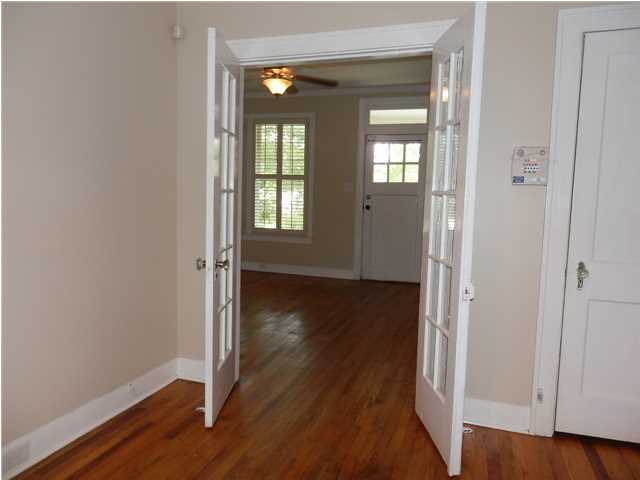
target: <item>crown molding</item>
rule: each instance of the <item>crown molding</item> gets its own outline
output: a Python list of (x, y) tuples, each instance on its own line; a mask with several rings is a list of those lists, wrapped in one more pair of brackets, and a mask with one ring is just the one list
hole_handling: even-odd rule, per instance
[(434, 44), (457, 19), (447, 19), (438, 21), (336, 31), (231, 40), (227, 42), (242, 66), (258, 66), (270, 64), (290, 64), (322, 60), (336, 60), (399, 54), (406, 55), (432, 52)]

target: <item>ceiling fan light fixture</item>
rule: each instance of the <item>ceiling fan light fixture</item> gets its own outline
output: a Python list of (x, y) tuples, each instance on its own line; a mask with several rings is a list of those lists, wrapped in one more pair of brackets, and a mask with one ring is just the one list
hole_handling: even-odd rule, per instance
[(278, 76), (274, 76), (269, 78), (264, 78), (261, 83), (269, 90), (271, 94), (278, 96), (284, 94), (285, 92), (293, 83), (290, 79), (284, 78)]

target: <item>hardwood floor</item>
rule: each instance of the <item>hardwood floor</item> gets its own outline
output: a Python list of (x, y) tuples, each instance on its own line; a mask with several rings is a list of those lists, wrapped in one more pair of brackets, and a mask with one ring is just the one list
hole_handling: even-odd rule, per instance
[[(241, 344), (241, 378), (224, 407), (213, 430), (204, 429), (202, 415), (193, 410), (204, 402), (202, 384), (177, 381), (25, 472), (20, 478), (40, 479), (75, 478), (107, 479), (136, 478), (323, 479), (336, 478), (381, 479), (395, 478), (448, 479), (443, 461), (413, 411), (417, 332), (418, 287), (414, 285), (371, 282), (357, 282), (244, 272)], [(476, 427), (464, 438), (462, 479), (640, 479), (640, 446), (562, 434), (550, 439)]]

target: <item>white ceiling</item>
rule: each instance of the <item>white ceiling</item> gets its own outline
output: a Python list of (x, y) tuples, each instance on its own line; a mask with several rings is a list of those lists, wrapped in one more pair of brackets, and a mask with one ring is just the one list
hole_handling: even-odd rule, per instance
[[(426, 85), (429, 81), (431, 70), (431, 56), (414, 56), (408, 57), (383, 59), (377, 60), (364, 60), (334, 63), (323, 63), (305, 64), (292, 67), (295, 72), (311, 76), (335, 80), (339, 82), (338, 88), (355, 88), (389, 86), (416, 85)], [(261, 68), (247, 69), (245, 77), (245, 93), (250, 94), (266, 93), (266, 89), (261, 85), (260, 78)], [(323, 90), (330, 90), (330, 88), (299, 81), (294, 83), (300, 92), (305, 92)]]

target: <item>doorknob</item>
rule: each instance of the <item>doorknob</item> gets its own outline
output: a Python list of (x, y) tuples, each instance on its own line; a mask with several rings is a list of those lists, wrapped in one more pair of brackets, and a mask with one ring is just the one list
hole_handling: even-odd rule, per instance
[(366, 204), (364, 208), (367, 210), (370, 210), (371, 206), (367, 204), (367, 206)]
[(585, 263), (581, 261), (578, 264), (577, 271), (576, 269), (577, 275), (577, 288), (578, 290), (582, 290), (584, 284), (584, 280), (589, 277), (589, 271), (586, 267)]
[(215, 268), (217, 269), (221, 269), (228, 270), (229, 266), (229, 260), (227, 259), (223, 261), (217, 260), (216, 260), (215, 264)]

